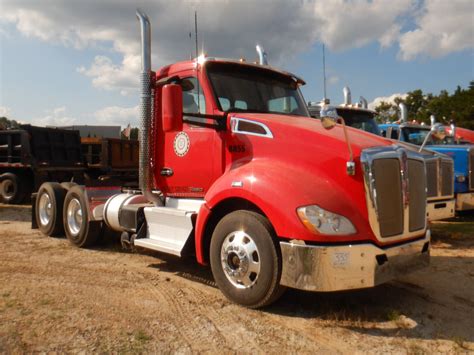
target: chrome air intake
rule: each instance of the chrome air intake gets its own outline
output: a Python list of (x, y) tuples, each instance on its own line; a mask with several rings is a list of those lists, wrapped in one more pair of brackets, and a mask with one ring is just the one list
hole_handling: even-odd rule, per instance
[(140, 23), (141, 33), (141, 48), (142, 68), (140, 76), (140, 94), (139, 117), (139, 186), (143, 194), (147, 200), (155, 203), (159, 203), (159, 197), (152, 193), (152, 175), (150, 169), (151, 158), (150, 151), (150, 131), (152, 115), (152, 99), (151, 76), (151, 39), (150, 22), (146, 14), (137, 9), (136, 15)]
[(256, 50), (258, 54), (259, 58), (259, 64), (262, 65), (268, 65), (267, 54), (264, 49), (263, 47), (258, 44), (256, 46)]
[(423, 156), (395, 145), (388, 147), (380, 147), (365, 149), (361, 155), (361, 160), (364, 176), (369, 221), (372, 229), (378, 240), (385, 242), (395, 240), (399, 240), (422, 235), (426, 232), (426, 175), (425, 164)]
[(344, 105), (351, 105), (351, 92), (349, 87), (347, 86), (343, 88), (344, 100)]
[(404, 103), (400, 103), (399, 105), (400, 113), (400, 118), (401, 122), (407, 122), (408, 120), (408, 111), (406, 105)]

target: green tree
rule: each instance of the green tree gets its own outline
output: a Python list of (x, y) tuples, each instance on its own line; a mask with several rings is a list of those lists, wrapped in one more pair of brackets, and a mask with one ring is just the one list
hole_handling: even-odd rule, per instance
[(18, 128), (19, 127), (19, 123), (18, 122), (14, 120), (10, 120), (6, 117), (0, 117), (0, 129)]

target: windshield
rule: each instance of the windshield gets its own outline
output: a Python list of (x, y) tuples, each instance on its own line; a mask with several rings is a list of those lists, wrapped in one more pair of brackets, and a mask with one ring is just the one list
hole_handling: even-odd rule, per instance
[[(403, 140), (410, 143), (418, 145), (422, 145), (426, 137), (430, 131), (430, 129), (425, 129), (414, 127), (405, 127), (401, 129), (404, 140), (403, 138)], [(427, 145), (435, 144), (432, 136), (428, 139)]]
[(344, 120), (346, 125), (359, 129), (360, 129), (373, 134), (380, 135), (380, 130), (375, 120), (375, 116), (373, 113), (366, 111), (349, 109), (337, 108), (337, 112)]
[(290, 77), (271, 70), (255, 67), (230, 63), (225, 63), (209, 62), (207, 65), (207, 74), (213, 88), (216, 99), (222, 111), (272, 113), (297, 115), (309, 117), (309, 115), (304, 100), (296, 82)]

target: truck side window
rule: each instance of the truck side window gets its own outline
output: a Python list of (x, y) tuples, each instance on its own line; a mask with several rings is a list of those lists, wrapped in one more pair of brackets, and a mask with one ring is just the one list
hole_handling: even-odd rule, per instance
[(183, 92), (183, 113), (198, 113), (203, 114), (206, 112), (205, 97), (201, 86), (198, 89), (198, 80), (194, 77), (189, 77), (181, 80), (181, 84)]
[(396, 129), (392, 129), (391, 133), (391, 137), (389, 138), (396, 140), (400, 139), (399, 138), (399, 131)]

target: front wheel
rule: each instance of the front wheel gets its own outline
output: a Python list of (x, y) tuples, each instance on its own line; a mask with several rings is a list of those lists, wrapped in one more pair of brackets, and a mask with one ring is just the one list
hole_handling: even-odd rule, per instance
[(242, 210), (229, 213), (217, 225), (212, 236), (210, 250), (210, 259), (212, 272), (217, 285), (227, 298), (236, 303), (252, 308), (263, 307), (275, 301), (282, 293), (282, 287), (279, 283), (281, 276), (281, 255), (275, 239), (273, 230), (268, 220), (258, 213)]
[(100, 233), (101, 225), (100, 221), (91, 221), (90, 218), (84, 188), (76, 184), (69, 190), (64, 200), (63, 219), (64, 228), (66, 236), (71, 243), (81, 248), (89, 247), (95, 244)]

